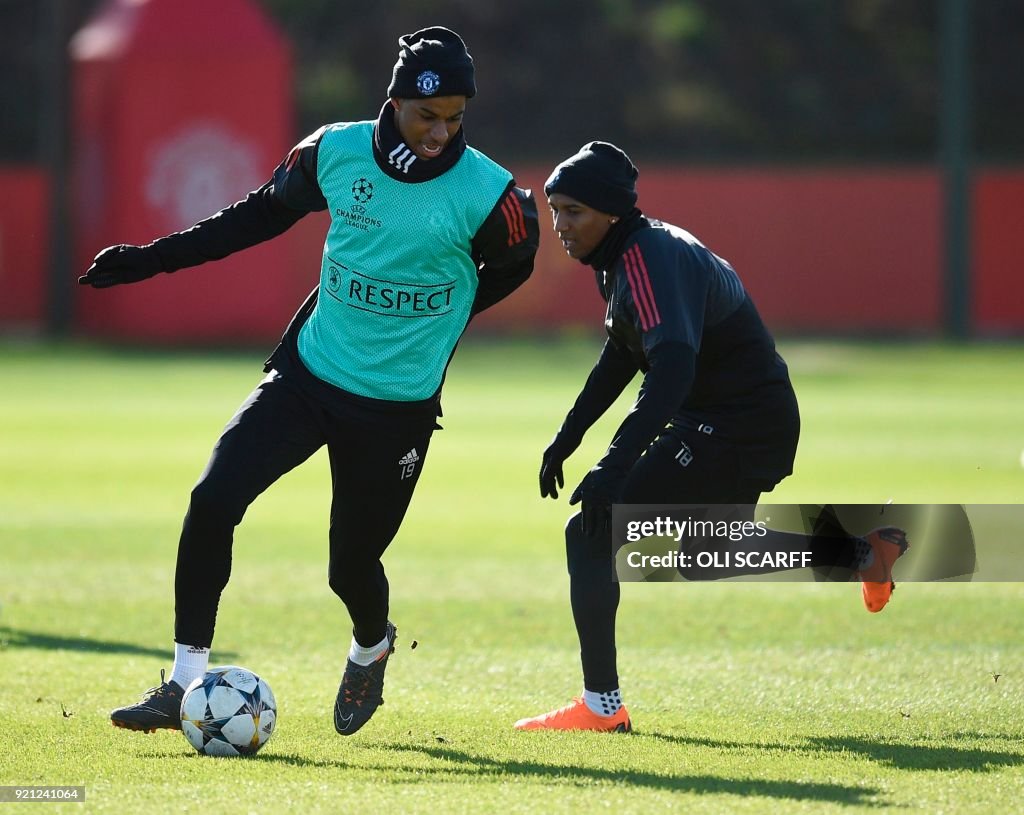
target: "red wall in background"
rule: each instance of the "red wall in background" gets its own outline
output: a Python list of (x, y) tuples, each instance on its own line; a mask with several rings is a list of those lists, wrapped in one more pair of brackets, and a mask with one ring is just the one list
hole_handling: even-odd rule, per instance
[[(735, 267), (773, 331), (873, 333), (882, 336), (938, 332), (941, 318), (941, 218), (938, 177), (933, 171), (910, 169), (727, 169), (715, 170), (649, 166), (641, 168), (639, 205), (648, 214), (686, 228)], [(544, 174), (527, 170), (516, 175), (519, 182), (533, 187), (542, 211), (542, 245), (534, 278), (507, 303), (480, 318), (480, 324), (493, 327), (550, 326), (562, 316), (596, 323), (603, 311), (590, 270), (567, 258), (553, 235), (542, 193)], [(1024, 331), (1024, 311), (1018, 310), (1018, 327)]]
[(933, 172), (921, 170), (733, 170), (722, 172), (689, 172), (662, 168), (643, 193), (652, 215), (667, 210), (710, 247), (733, 264), (770, 325), (779, 330), (879, 332), (883, 335), (938, 331), (941, 311), (940, 288), (941, 262), (939, 189)]
[(972, 295), (972, 319), (978, 333), (993, 335), (1024, 335), (1024, 170), (989, 170), (978, 173), (974, 182), (972, 233), (972, 261), (974, 280)]
[(0, 167), (0, 327), (25, 328), (36, 331), (43, 327), (45, 319), (47, 280), (49, 264), (49, 201), (48, 176), (39, 169), (30, 167)]
[[(943, 236), (939, 176), (930, 170), (888, 168), (859, 170), (727, 169), (720, 170), (644, 167), (640, 182), (640, 202), (646, 211), (688, 229), (737, 268), (774, 333), (852, 333), (883, 337), (940, 332)], [(79, 290), (80, 329), (88, 333), (165, 341), (273, 341), (317, 278), (328, 216), (322, 213), (308, 216), (282, 237), (225, 261), (134, 285), (102, 291)], [(974, 332), (982, 336), (1024, 335), (1024, 170), (982, 170), (974, 178), (972, 234)], [(48, 259), (48, 189), (45, 174), (29, 167), (0, 170), (0, 327), (43, 327)], [(568, 324), (598, 330), (603, 309), (589, 269), (567, 258), (554, 237), (541, 190), (548, 169), (519, 168), (517, 181), (534, 189), (541, 209), (542, 239), (535, 275), (522, 289), (475, 321), (475, 328), (511, 331), (556, 329)], [(71, 274), (81, 273), (95, 249), (106, 243), (147, 240), (156, 234), (110, 233), (86, 247)], [(267, 177), (279, 157), (268, 155), (264, 169)]]
[[(72, 278), (83, 272), (99, 249), (114, 243), (145, 243), (210, 215), (265, 182), (296, 139), (292, 129), (291, 59), (287, 40), (254, 0), (107, 0), (72, 40), (74, 269), (68, 270), (75, 293), (76, 329), (93, 336), (175, 343), (275, 341), (300, 302), (317, 283), (327, 216), (307, 216), (286, 235), (202, 268), (102, 291), (76, 287)], [(732, 262), (774, 333), (843, 333), (890, 337), (941, 333), (944, 247), (941, 176), (936, 168), (689, 168), (643, 164), (639, 178), (640, 207), (695, 234), (713, 251)], [(973, 184), (972, 253), (974, 333), (983, 335), (1024, 334), (1024, 169), (978, 171)], [(566, 257), (551, 230), (542, 186), (551, 166), (514, 167), (520, 185), (534, 188), (542, 216), (543, 235), (533, 278), (512, 297), (476, 319), (474, 327), (507, 331), (558, 329), (569, 324), (598, 330), (603, 310), (591, 270)], [(0, 171), (0, 328), (20, 324), (41, 327), (45, 316), (48, 244), (47, 186), (41, 173), (31, 170)]]
[[(147, 0), (108, 0), (72, 39), (75, 255), (80, 271), (102, 247), (117, 243), (142, 243), (189, 226), (262, 185), (292, 145), (291, 63), (287, 40), (253, 0)], [(102, 291), (76, 288), (77, 324), (83, 331), (101, 336), (159, 341), (222, 342), (261, 340), (279, 333), (301, 292), (310, 287), (291, 267), (287, 241), (274, 241), (193, 271)]]

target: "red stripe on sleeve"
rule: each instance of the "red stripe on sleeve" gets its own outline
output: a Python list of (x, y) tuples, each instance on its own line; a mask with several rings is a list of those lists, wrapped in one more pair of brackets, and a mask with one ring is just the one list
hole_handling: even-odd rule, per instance
[(638, 245), (634, 244), (629, 251), (634, 254), (634, 259), (638, 273), (638, 278), (646, 293), (649, 299), (649, 303), (652, 318), (651, 325), (652, 328), (660, 324), (661, 318), (653, 292), (653, 288), (650, 281), (648, 272), (642, 254)]
[(501, 207), (506, 219), (509, 233), (507, 246), (511, 246), (525, 239), (525, 227), (521, 207), (513, 192), (502, 201)]
[(627, 252), (623, 257), (624, 264), (627, 274), (627, 281), (633, 297), (640, 318), (642, 331), (646, 332), (651, 328), (651, 322), (646, 297), (639, 284), (636, 267), (630, 252)]
[(506, 198), (501, 204), (501, 209), (506, 221), (506, 225), (509, 236), (508, 241), (508, 246), (512, 245), (515, 232), (515, 224), (514, 219), (509, 210), (507, 205), (508, 203)]
[(508, 197), (512, 204), (516, 216), (516, 220), (518, 229), (517, 234), (518, 236), (516, 242), (520, 242), (526, 238), (526, 232), (524, 216), (520, 201), (513, 190)]

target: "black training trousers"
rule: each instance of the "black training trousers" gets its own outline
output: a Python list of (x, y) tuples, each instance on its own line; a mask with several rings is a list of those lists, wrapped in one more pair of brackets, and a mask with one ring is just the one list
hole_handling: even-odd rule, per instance
[[(741, 450), (726, 442), (699, 432), (673, 429), (662, 434), (636, 463), (627, 476), (620, 502), (644, 504), (756, 504), (760, 496), (759, 488), (741, 478), (739, 465)], [(581, 515), (577, 512), (566, 525), (567, 560), (570, 577), (570, 601), (580, 643), (585, 689), (603, 693), (618, 688), (615, 635), (615, 622), (621, 589), (615, 578), (610, 536), (592, 538), (582, 534)]]
[(240, 523), (248, 506), (277, 479), (306, 460), (325, 444), (328, 448), (333, 486), (329, 538), (329, 585), (347, 606), (358, 643), (369, 646), (384, 639), (388, 612), (389, 587), (380, 558), (399, 529), (421, 472), (434, 424), (403, 422), (398, 416), (378, 421), (343, 419), (331, 413), (279, 373), (271, 372), (257, 387), (226, 426), (192, 494), (179, 543), (175, 584), (175, 641), (202, 647), (211, 646), (220, 596), (229, 579), (234, 528)]

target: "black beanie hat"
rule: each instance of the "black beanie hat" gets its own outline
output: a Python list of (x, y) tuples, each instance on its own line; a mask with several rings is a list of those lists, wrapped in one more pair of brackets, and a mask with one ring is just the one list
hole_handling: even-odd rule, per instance
[(390, 98), (421, 98), (462, 95), (468, 98), (476, 94), (473, 60), (460, 36), (447, 28), (437, 26), (426, 28), (399, 38), (400, 52), (393, 71), (393, 78), (387, 93)]
[(598, 211), (624, 217), (634, 208), (637, 198), (635, 183), (639, 172), (626, 154), (616, 146), (607, 142), (591, 141), (578, 152), (558, 165), (546, 182), (544, 188), (546, 196), (555, 193), (565, 194)]

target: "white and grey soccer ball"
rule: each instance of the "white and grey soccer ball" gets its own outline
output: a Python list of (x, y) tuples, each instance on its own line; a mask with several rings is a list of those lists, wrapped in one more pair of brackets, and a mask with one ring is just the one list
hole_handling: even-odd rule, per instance
[(219, 756), (253, 755), (270, 739), (276, 727), (277, 707), (273, 693), (265, 680), (247, 669), (235, 666), (215, 666), (192, 682), (185, 691), (181, 711), (182, 729), (189, 742), (200, 754)]

